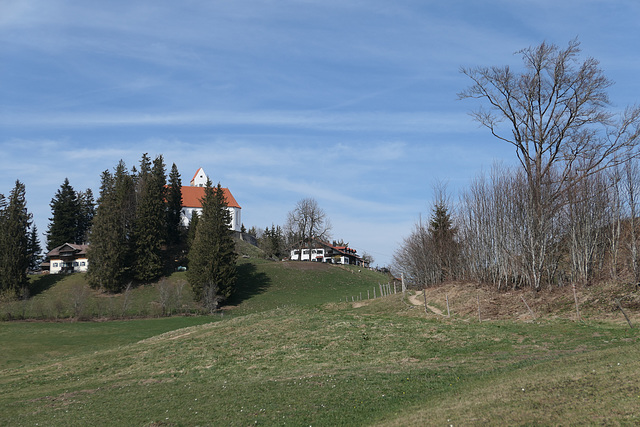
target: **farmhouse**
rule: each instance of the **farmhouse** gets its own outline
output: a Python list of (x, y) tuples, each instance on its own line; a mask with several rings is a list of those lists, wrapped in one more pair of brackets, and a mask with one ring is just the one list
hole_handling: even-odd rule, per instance
[(344, 246), (336, 246), (312, 237), (310, 246), (308, 241), (301, 242), (295, 247), (291, 249), (290, 258), (292, 260), (323, 262), (337, 264), (350, 264), (368, 267), (363, 259), (358, 255), (355, 249)]
[(86, 272), (88, 268), (88, 261), (86, 252), (89, 245), (81, 245), (66, 243), (53, 249), (46, 256), (46, 261), (40, 265), (44, 270), (48, 270), (52, 274), (82, 272)]
[[(181, 186), (182, 196), (181, 226), (188, 227), (194, 212), (201, 214), (202, 208), (202, 200), (205, 194), (204, 190), (208, 178), (203, 168), (199, 168), (190, 182), (190, 186)], [(241, 227), (241, 208), (231, 193), (228, 188), (222, 188), (227, 205), (227, 209), (231, 212), (231, 229), (235, 231), (240, 231)]]

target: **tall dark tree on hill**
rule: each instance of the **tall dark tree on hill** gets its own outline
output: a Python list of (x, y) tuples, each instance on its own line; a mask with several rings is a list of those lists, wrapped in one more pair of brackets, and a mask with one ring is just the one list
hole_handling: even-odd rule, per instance
[(27, 271), (29, 266), (29, 228), (32, 216), (27, 211), (25, 185), (17, 180), (15, 186), (11, 192), (8, 201), (0, 200), (0, 266), (0, 289), (16, 294), (27, 295), (28, 291)]
[(89, 268), (87, 275), (87, 280), (92, 287), (112, 292), (119, 292), (132, 277), (131, 270), (132, 249), (131, 245), (134, 219), (135, 215), (135, 195), (134, 180), (128, 172), (125, 164), (121, 159), (113, 175), (108, 170), (102, 173), (100, 195), (91, 233), (90, 246), (88, 250)]
[(266, 256), (279, 258), (283, 256), (285, 252), (285, 241), (284, 234), (281, 227), (272, 224), (271, 228), (266, 227), (259, 240), (258, 238), (259, 247), (265, 252)]
[(431, 245), (433, 252), (434, 265), (439, 282), (456, 277), (455, 276), (456, 259), (458, 254), (458, 244), (455, 238), (457, 231), (453, 224), (447, 205), (444, 199), (440, 198), (434, 205), (432, 209), (432, 215), (430, 220), (428, 229), (431, 240)]
[(65, 243), (82, 243), (82, 241), (78, 241), (78, 221), (81, 215), (81, 209), (77, 194), (66, 177), (64, 182), (56, 193), (50, 204), (52, 210), (52, 214), (47, 232), (47, 248), (49, 251)]
[(88, 242), (93, 218), (95, 215), (95, 202), (92, 190), (88, 189), (84, 192), (78, 192), (78, 199), (80, 210), (77, 225), (76, 236), (75, 243), (82, 244)]
[(167, 236), (169, 244), (176, 244), (180, 242), (182, 233), (181, 228), (182, 195), (181, 187), (182, 187), (181, 177), (175, 163), (173, 163), (169, 177), (169, 185), (167, 193)]
[[(162, 246), (166, 241), (166, 225), (165, 192), (166, 179), (164, 162), (162, 156), (158, 156), (153, 162), (152, 169), (141, 176), (139, 183), (139, 191), (134, 232), (134, 253), (135, 259), (134, 268), (135, 276), (139, 281), (150, 282), (159, 278), (163, 272), (163, 259)], [(141, 165), (141, 171), (145, 170)]]
[(190, 220), (187, 232), (187, 246), (190, 248), (195, 240), (196, 232), (200, 218), (199, 212), (195, 211), (192, 214), (191, 220)]
[(231, 234), (231, 216), (220, 184), (214, 189), (208, 180), (205, 189), (205, 195), (202, 201), (202, 215), (199, 219), (194, 239), (189, 252), (189, 268), (187, 272), (187, 276), (197, 298), (203, 301), (209, 309), (216, 309), (219, 303), (229, 297), (235, 288), (237, 255), (235, 251), (235, 243)]
[(41, 254), (42, 250), (38, 236), (38, 232), (36, 224), (32, 224), (31, 231), (30, 229), (28, 240), (29, 267), (30, 270), (35, 270), (39, 267), (41, 259)]

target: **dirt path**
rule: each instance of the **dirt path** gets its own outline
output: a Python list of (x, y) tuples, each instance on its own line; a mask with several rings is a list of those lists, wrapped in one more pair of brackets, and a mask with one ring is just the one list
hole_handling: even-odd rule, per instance
[[(419, 306), (424, 306), (424, 294), (423, 296), (424, 291), (421, 291), (417, 293), (417, 294), (409, 296), (409, 302), (414, 305)], [(441, 315), (443, 315), (442, 311), (436, 307), (432, 306), (427, 303), (427, 308), (436, 314)]]

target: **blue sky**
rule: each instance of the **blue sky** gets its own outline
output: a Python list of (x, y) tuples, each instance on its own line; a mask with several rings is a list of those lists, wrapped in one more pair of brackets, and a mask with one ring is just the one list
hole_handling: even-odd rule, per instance
[(511, 147), (497, 141), (468, 117), (475, 103), (457, 100), (457, 94), (471, 83), (459, 71), (460, 66), (521, 64), (514, 52), (546, 40), (564, 47), (577, 36), (582, 43), (583, 57), (594, 56), (615, 84), (609, 92), (614, 110), (640, 101), (640, 2), (607, 0), (470, 1), (252, 0), (118, 1), (0, 0), (0, 193), (9, 194), (17, 178), (26, 184), (28, 205), (40, 232), (46, 232), (52, 198), (66, 176), (76, 190), (92, 189), (97, 196), (101, 171), (112, 169), (121, 158), (131, 167), (138, 163), (142, 153), (163, 154), (168, 167), (176, 162), (185, 185), (201, 166), (213, 180), (230, 189), (241, 206), (245, 227), (284, 224), (287, 214), (301, 198), (314, 197), (332, 220), (334, 238), (347, 240), (359, 253), (370, 252), (377, 265), (389, 265), (393, 254), (421, 214), (428, 217), (435, 182), (445, 182), (454, 200), (471, 179), (497, 161), (513, 165), (516, 157)]

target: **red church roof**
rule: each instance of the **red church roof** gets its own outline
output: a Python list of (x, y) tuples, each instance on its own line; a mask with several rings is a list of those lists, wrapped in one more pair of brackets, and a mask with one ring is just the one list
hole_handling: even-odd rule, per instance
[[(201, 208), (202, 206), (201, 199), (203, 199), (205, 194), (205, 187), (198, 187), (184, 186), (181, 187), (182, 195), (182, 206), (192, 208)], [(229, 207), (237, 208), (241, 209), (241, 208), (231, 193), (228, 188), (222, 188), (226, 202)]]

